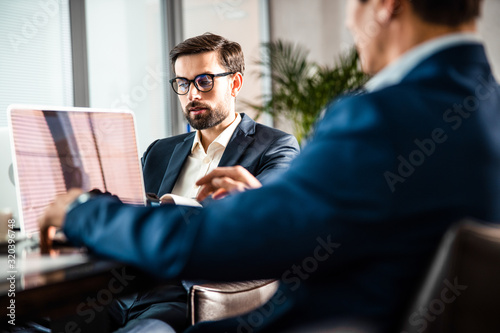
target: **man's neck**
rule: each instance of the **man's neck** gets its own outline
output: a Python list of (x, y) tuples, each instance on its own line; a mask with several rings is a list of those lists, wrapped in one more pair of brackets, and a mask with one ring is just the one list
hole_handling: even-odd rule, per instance
[(199, 131), (202, 145), (206, 154), (208, 148), (213, 141), (236, 119), (236, 112), (231, 112), (230, 115), (219, 124), (213, 127)]
[(439, 37), (442, 37), (449, 34), (458, 33), (476, 32), (476, 24), (474, 21), (454, 27), (426, 23), (414, 17), (414, 21), (413, 24), (403, 24), (392, 27), (399, 32), (393, 36), (398, 36), (399, 42), (397, 43), (391, 43), (394, 47), (388, 50), (386, 54), (388, 57), (387, 63), (391, 63), (411, 49), (423, 43)]

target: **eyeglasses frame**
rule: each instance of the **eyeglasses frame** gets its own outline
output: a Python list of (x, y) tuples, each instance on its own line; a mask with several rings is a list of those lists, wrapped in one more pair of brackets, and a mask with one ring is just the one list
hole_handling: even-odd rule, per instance
[[(207, 73), (203, 73), (198, 75), (192, 80), (190, 80), (184, 77), (176, 77), (172, 79), (169, 80), (170, 83), (172, 88), (176, 94), (182, 96), (188, 94), (190, 90), (191, 84), (191, 83), (195, 86), (198, 91), (203, 92), (209, 92), (214, 89), (213, 88), (215, 84), (215, 82), (214, 78), (217, 77), (222, 77), (230, 75), (237, 73), (238, 72), (226, 72), (222, 73), (216, 74)], [(196, 82), (197, 77), (202, 76), (203, 75), (207, 75), (211, 77), (212, 79), (212, 87), (208, 90), (200, 90)], [(176, 91), (173, 84), (177, 79), (183, 79), (189, 82), (188, 91), (187, 89), (186, 93), (182, 94)]]

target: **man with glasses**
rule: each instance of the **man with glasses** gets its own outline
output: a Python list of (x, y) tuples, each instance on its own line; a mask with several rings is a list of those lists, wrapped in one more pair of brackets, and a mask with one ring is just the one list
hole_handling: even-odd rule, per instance
[[(178, 96), (186, 120), (197, 131), (155, 141), (149, 147), (142, 158), (144, 179), (146, 192), (161, 199), (161, 203), (170, 203), (172, 199), (171, 194), (194, 199), (198, 196), (199, 187), (195, 182), (219, 166), (241, 166), (262, 182), (287, 168), (292, 159), (300, 152), (295, 137), (278, 130), (256, 123), (247, 115), (235, 112), (235, 100), (243, 84), (244, 58), (240, 45), (215, 34), (206, 34), (188, 39), (173, 48), (170, 55), (175, 77), (169, 81), (174, 91)], [(111, 316), (117, 326), (127, 325), (121, 330), (127, 331), (140, 324), (144, 319), (159, 319), (170, 324), (175, 330), (180, 330), (186, 325), (187, 293), (181, 283), (162, 286), (148, 292), (121, 299), (113, 303), (110, 309)]]
[(186, 120), (197, 131), (155, 141), (145, 152), (142, 160), (146, 192), (165, 198), (165, 194), (172, 194), (195, 199), (200, 186), (195, 185), (196, 181), (218, 166), (229, 166), (240, 165), (263, 182), (281, 170), (286, 169), (289, 163), (299, 152), (298, 143), (294, 137), (281, 131), (256, 123), (246, 115), (235, 111), (236, 97), (242, 87), (245, 66), (243, 53), (239, 44), (214, 34), (208, 33), (185, 40), (172, 49), (170, 56), (175, 76), (170, 82), (174, 91), (178, 96)]

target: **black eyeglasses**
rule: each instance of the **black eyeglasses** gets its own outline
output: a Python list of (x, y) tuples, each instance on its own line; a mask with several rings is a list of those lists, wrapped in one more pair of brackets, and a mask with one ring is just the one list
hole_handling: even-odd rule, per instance
[(170, 80), (169, 81), (175, 93), (179, 95), (184, 95), (188, 93), (192, 82), (195, 85), (196, 89), (202, 92), (208, 92), (212, 90), (214, 85), (214, 77), (223, 77), (228, 75), (235, 74), (235, 72), (224, 72), (226, 73), (214, 74), (202, 74), (198, 75), (192, 80), (187, 79), (182, 77), (177, 77)]

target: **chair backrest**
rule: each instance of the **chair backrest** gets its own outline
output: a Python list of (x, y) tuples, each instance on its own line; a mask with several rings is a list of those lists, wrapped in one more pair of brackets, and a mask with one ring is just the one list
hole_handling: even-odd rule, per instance
[(431, 333), (438, 332), (442, 333), (481, 332), (500, 332), (500, 226), (491, 224), (480, 223), (472, 220), (466, 220), (459, 223), (450, 229), (445, 236), (415, 301), (405, 319), (402, 332), (409, 333), (421, 332)]

